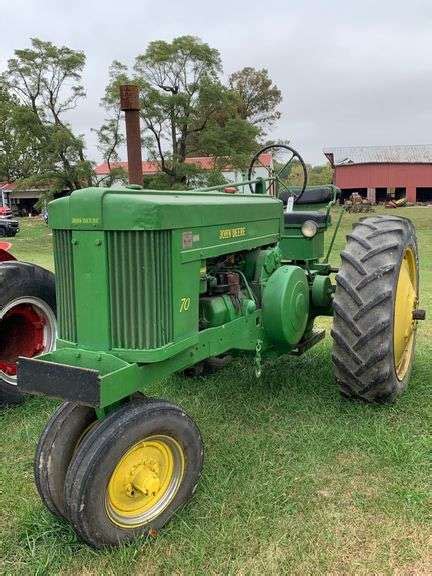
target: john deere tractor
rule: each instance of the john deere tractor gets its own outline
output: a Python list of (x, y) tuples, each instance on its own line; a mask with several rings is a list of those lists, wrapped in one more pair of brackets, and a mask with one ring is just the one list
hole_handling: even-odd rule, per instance
[(287, 354), (301, 355), (322, 339), (325, 332), (313, 328), (316, 316), (333, 316), (333, 362), (335, 377), (343, 396), (372, 402), (392, 402), (407, 384), (413, 362), (417, 320), (424, 316), (418, 308), (418, 263), (415, 230), (409, 220), (392, 216), (375, 216), (359, 221), (347, 238), (339, 269), (333, 268), (324, 252), (324, 236), (331, 223), (331, 207), (336, 203), (338, 190), (332, 187), (306, 189), (305, 165), (295, 150), (287, 148), (305, 180), (297, 189), (286, 186), (287, 163), (267, 177), (256, 177), (262, 151), (253, 160), (248, 179), (229, 187), (226, 194), (223, 186), (181, 192), (145, 190), (139, 186), (82, 189), (49, 204), (49, 221), (53, 231), (57, 291), (58, 335), (56, 351), (19, 361), (18, 380), (21, 391), (61, 398), (63, 402), (50, 419), (40, 439), (35, 460), (35, 478), (40, 497), (52, 513), (70, 520), (80, 537), (95, 547), (113, 546), (162, 527), (195, 492), (203, 463), (203, 443), (198, 427), (180, 406), (145, 395), (150, 384), (227, 354), (250, 355), (251, 370), (258, 378), (265, 359)]

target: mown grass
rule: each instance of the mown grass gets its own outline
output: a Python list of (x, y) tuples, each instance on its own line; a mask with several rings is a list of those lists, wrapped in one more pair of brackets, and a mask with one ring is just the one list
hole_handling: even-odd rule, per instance
[[(432, 332), (429, 321), (420, 326), (415, 366), (408, 391), (391, 407), (377, 407), (341, 400), (332, 378), (330, 359), (331, 342), (329, 337), (301, 358), (285, 357), (266, 365), (260, 382), (255, 381), (251, 359), (238, 359), (219, 373), (205, 379), (186, 379), (176, 376), (150, 390), (151, 394), (167, 397), (183, 405), (199, 424), (205, 441), (206, 457), (203, 478), (194, 499), (155, 539), (141, 541), (120, 549), (96, 552), (80, 542), (67, 523), (54, 519), (42, 506), (33, 485), (32, 460), (38, 436), (56, 403), (46, 399), (30, 399), (25, 405), (0, 413), (0, 570), (5, 574), (176, 574), (180, 575), (223, 574), (432, 574), (431, 426), (432, 422), (431, 376)], [(408, 208), (390, 213), (410, 217), (417, 225), (421, 259), (422, 305), (432, 314), (432, 208)], [(16, 255), (44, 265), (51, 265), (48, 230), (38, 221), (25, 221), (13, 247)], [(344, 243), (344, 236), (359, 215), (346, 215), (335, 247), (334, 264)]]

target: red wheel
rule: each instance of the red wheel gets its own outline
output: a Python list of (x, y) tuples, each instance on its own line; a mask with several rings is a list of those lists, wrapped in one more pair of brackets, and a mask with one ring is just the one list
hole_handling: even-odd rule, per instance
[(11, 253), (10, 255), (9, 251), (12, 246), (12, 244), (8, 242), (4, 242), (0, 241), (0, 262), (6, 261), (10, 261), (15, 260), (15, 258)]
[(16, 388), (16, 364), (19, 356), (32, 357), (53, 350), (56, 338), (55, 299), (54, 277), (51, 273), (37, 266), (19, 262), (5, 262), (0, 265), (0, 403), (7, 404), (19, 403), (23, 398), (23, 394)]

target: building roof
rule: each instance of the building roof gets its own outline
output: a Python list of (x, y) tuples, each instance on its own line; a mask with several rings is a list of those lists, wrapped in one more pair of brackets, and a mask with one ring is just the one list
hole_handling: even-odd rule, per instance
[[(215, 157), (189, 157), (185, 159), (186, 163), (195, 165), (204, 170), (210, 170), (214, 168), (215, 164)], [(160, 172), (160, 167), (158, 161), (149, 161), (147, 160), (142, 162), (143, 174), (146, 175), (154, 175)], [(108, 175), (110, 171), (107, 163), (101, 163), (95, 167), (95, 172), (97, 176), (103, 176)], [(271, 167), (272, 163), (272, 157), (270, 153), (264, 153), (260, 155), (260, 162), (265, 167)], [(127, 173), (128, 169), (128, 162), (111, 162), (111, 168), (123, 168)], [(225, 171), (230, 171), (234, 168), (230, 166), (226, 166), (222, 169)]]
[(16, 184), (7, 182), (0, 182), (0, 191), (10, 191), (15, 189), (16, 188)]
[(340, 166), (354, 164), (379, 163), (411, 163), (432, 164), (432, 144), (426, 145), (400, 145), (378, 146), (365, 146), (325, 148), (323, 152), (333, 166)]

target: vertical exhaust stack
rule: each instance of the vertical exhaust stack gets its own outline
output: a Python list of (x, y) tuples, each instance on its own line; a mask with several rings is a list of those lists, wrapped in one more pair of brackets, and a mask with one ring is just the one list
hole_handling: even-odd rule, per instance
[(140, 122), (139, 113), (140, 108), (139, 101), (139, 87), (135, 85), (120, 85), (120, 104), (121, 110), (125, 112), (126, 136), (128, 163), (128, 168), (129, 184), (143, 185), (142, 159), (141, 148)]

